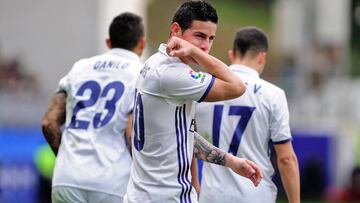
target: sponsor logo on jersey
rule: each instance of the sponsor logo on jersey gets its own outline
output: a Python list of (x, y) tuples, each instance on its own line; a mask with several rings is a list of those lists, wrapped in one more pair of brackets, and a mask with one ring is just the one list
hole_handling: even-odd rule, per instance
[(196, 81), (200, 83), (203, 83), (206, 77), (206, 75), (205, 74), (201, 72), (197, 72), (191, 69), (188, 71), (189, 76), (195, 80)]
[(145, 78), (147, 73), (151, 68), (147, 65), (149, 64), (144, 64), (144, 66), (140, 72), (140, 75), (144, 78)]

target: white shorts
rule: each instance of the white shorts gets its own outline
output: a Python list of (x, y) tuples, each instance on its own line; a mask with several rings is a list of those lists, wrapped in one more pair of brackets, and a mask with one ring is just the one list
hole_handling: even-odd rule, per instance
[(56, 186), (52, 188), (52, 203), (123, 203), (123, 198), (121, 197), (105, 193), (93, 191), (82, 189), (66, 186)]

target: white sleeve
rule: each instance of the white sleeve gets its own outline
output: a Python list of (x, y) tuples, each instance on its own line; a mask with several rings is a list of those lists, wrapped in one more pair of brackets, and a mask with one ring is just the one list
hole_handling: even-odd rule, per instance
[(287, 142), (292, 140), (289, 123), (289, 114), (287, 102), (285, 94), (282, 90), (281, 93), (280, 91), (274, 100), (273, 100), (271, 117), (270, 118), (270, 133), (271, 139), (274, 144), (279, 144)]
[(56, 92), (62, 91), (69, 92), (71, 87), (70, 76), (74, 75), (75, 76), (74, 72), (73, 74), (75, 68), (78, 67), (83, 67), (80, 65), (83, 60), (80, 60), (75, 63), (67, 74), (59, 81), (58, 86), (56, 90)]
[(205, 99), (213, 84), (215, 79), (212, 75), (204, 72), (197, 72), (192, 69), (188, 66), (184, 64), (179, 63), (172, 66), (166, 68), (161, 75), (160, 84), (161, 93), (165, 96), (171, 99), (178, 100), (187, 100), (196, 101), (200, 102)]
[(68, 92), (69, 88), (68, 90), (69, 86), (69, 78), (67, 74), (65, 77), (64, 75), (63, 79), (62, 77), (58, 84), (58, 86), (56, 90), (56, 92), (58, 92), (63, 91)]

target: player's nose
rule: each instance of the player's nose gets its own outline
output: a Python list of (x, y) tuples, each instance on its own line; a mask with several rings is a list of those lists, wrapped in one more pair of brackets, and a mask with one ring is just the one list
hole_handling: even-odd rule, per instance
[(208, 42), (204, 42), (202, 43), (201, 44), (200, 49), (207, 53), (209, 52), (210, 44)]

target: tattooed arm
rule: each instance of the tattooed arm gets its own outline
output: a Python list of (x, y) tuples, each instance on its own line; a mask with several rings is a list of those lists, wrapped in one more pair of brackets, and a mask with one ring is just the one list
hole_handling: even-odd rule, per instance
[(225, 160), (226, 152), (218, 148), (217, 148), (208, 142), (202, 137), (198, 134), (199, 133), (194, 132), (194, 140), (195, 138), (194, 147), (194, 151), (195, 157), (200, 159), (204, 161), (220, 165), (225, 165)]
[(42, 120), (42, 131), (48, 143), (52, 149), (56, 156), (58, 151), (58, 150), (61, 140), (61, 126), (64, 124), (66, 115), (66, 93), (64, 92), (59, 92), (54, 95), (54, 96), (50, 102), (47, 111), (44, 116)]
[(194, 147), (194, 153), (196, 157), (204, 161), (224, 166), (229, 168), (233, 170), (234, 172), (251, 180), (256, 187), (262, 178), (262, 173), (260, 168), (254, 163), (246, 159), (239, 158), (218, 148), (214, 146), (208, 142), (196, 132), (194, 132), (194, 140), (195, 138)]

